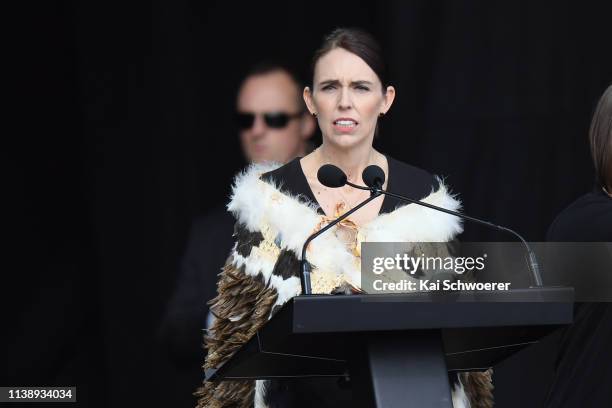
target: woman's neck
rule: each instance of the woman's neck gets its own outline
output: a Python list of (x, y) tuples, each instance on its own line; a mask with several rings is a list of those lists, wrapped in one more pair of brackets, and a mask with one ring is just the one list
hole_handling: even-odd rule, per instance
[(349, 181), (356, 183), (361, 183), (361, 174), (366, 167), (371, 164), (375, 164), (378, 153), (369, 143), (362, 146), (355, 146), (350, 149), (343, 149), (331, 145), (323, 144), (318, 148), (321, 164), (332, 164), (342, 169), (345, 173)]

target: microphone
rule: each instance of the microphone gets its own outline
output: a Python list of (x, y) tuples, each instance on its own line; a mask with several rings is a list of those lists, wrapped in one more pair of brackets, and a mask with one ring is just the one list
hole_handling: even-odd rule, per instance
[(367, 187), (356, 185), (347, 181), (346, 184), (359, 189), (365, 190), (369, 189), (374, 194), (385, 194), (404, 201), (416, 204), (447, 213), (461, 218), (470, 221), (512, 234), (522, 242), (528, 255), (528, 265), (536, 286), (541, 288), (542, 282), (539, 265), (535, 254), (525, 239), (517, 232), (509, 228), (505, 227), (483, 220), (417, 200), (412, 199), (404, 196), (387, 191), (382, 189), (385, 179), (384, 171), (378, 166), (374, 165), (370, 165), (363, 170), (362, 178)]
[(362, 174), (362, 178), (365, 184), (369, 187), (373, 187), (381, 189), (384, 184), (386, 177), (384, 171), (378, 166), (374, 165), (370, 165), (364, 169)]
[[(308, 295), (312, 294), (311, 281), (311, 267), (306, 258), (306, 250), (310, 242), (349, 216), (353, 213), (381, 195), (383, 193), (373, 191), (368, 199), (365, 200), (316, 232), (308, 237), (302, 248), (300, 263), (300, 281), (303, 295)], [(320, 183), (327, 187), (334, 188), (342, 187), (348, 183), (346, 174), (339, 168), (331, 164), (327, 164), (319, 168), (317, 173), (317, 177)], [(369, 191), (369, 188), (363, 188)]]
[(331, 164), (325, 164), (319, 168), (317, 173), (317, 177), (320, 183), (327, 187), (336, 188), (344, 186), (347, 182), (347, 177), (343, 171), (339, 168)]

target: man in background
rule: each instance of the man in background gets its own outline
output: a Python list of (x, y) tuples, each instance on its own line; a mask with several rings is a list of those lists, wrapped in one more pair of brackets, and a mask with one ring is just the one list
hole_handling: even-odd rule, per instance
[[(181, 269), (174, 292), (167, 306), (159, 331), (159, 341), (167, 350), (177, 370), (184, 375), (182, 388), (194, 391), (202, 380), (202, 365), (206, 356), (203, 347), (203, 330), (211, 324), (207, 302), (215, 296), (217, 277), (232, 248), (234, 219), (224, 207), (219, 207), (194, 220), (184, 255), (181, 260)], [(236, 103), (235, 121), (239, 131), (242, 151), (247, 161), (256, 163), (270, 161), (284, 163), (296, 157), (303, 156), (312, 149), (310, 140), (316, 129), (315, 121), (305, 108), (302, 96), (302, 85), (293, 72), (280, 64), (262, 63), (250, 70), (240, 86)]]

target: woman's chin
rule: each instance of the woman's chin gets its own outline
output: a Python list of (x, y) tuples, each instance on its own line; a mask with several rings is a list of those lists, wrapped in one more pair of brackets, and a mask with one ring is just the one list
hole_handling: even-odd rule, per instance
[(327, 138), (327, 141), (331, 144), (337, 147), (345, 149), (349, 149), (352, 147), (358, 146), (362, 144), (366, 138), (361, 135), (356, 134), (338, 133), (331, 133), (330, 137)]

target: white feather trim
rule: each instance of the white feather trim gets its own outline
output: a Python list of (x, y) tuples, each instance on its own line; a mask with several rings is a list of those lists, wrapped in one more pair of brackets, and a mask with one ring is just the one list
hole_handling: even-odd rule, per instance
[(264, 401), (265, 390), (266, 386), (266, 380), (256, 380), (255, 383), (255, 391), (254, 404), (254, 408), (267, 408), (267, 406)]
[(234, 265), (239, 268), (245, 265), (245, 272), (247, 275), (256, 276), (261, 273), (266, 283), (270, 278), (274, 265), (274, 260), (263, 257), (256, 253), (251, 252), (251, 253), (248, 257), (244, 257), (234, 250), (232, 254)]
[(273, 275), (270, 284), (275, 287), (278, 293), (278, 296), (274, 306), (278, 305), (282, 305), (287, 302), (291, 298), (300, 294), (301, 292), (301, 286), (300, 279), (294, 276), (287, 279), (284, 279), (280, 276)]
[(469, 399), (465, 392), (465, 389), (462, 383), (459, 380), (459, 383), (453, 387), (451, 394), (452, 394), (452, 403), (454, 408), (470, 408), (471, 404)]
[[(382, 214), (367, 224), (360, 228), (361, 233), (367, 242), (447, 242), (463, 231), (461, 219), (452, 215), (448, 214), (416, 204), (409, 204), (399, 207), (391, 213)], [(440, 181), (440, 188), (420, 201), (457, 212), (461, 207), (460, 202), (448, 193), (446, 186)]]
[[(236, 177), (228, 209), (251, 232), (260, 231), (263, 225), (267, 225), (274, 236), (279, 236), (281, 248), (290, 250), (300, 259), (302, 245), (315, 229), (321, 220), (316, 204), (308, 202), (298, 197), (281, 192), (279, 185), (260, 180), (261, 175), (277, 168), (279, 164), (269, 163), (267, 164), (253, 164)], [(374, 242), (447, 242), (463, 230), (460, 218), (415, 204), (409, 204), (399, 207), (390, 213), (383, 214), (359, 228), (359, 233), (365, 241)], [(345, 245), (331, 230), (312, 241), (308, 249), (308, 259), (316, 268), (339, 275), (344, 275), (353, 285), (360, 286), (360, 272), (354, 256)], [(257, 256), (244, 258), (235, 253), (235, 261), (239, 267), (246, 262), (246, 274), (257, 274), (260, 270), (266, 280), (270, 279), (274, 262)], [(459, 210), (461, 206), (459, 201), (448, 192), (446, 187), (440, 180), (440, 188), (427, 196), (421, 201), (452, 210)], [(278, 305), (299, 293), (299, 279), (282, 281), (272, 276), (271, 282), (279, 291)]]

